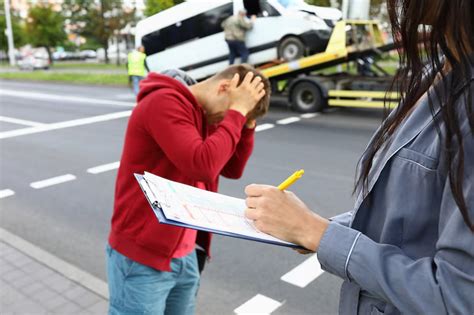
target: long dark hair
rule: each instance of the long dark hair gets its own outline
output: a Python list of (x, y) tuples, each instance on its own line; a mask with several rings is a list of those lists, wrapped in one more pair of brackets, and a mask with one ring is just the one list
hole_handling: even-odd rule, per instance
[[(401, 103), (384, 122), (366, 151), (365, 158), (359, 163), (359, 176), (356, 181), (355, 191), (360, 190), (367, 195), (368, 177), (374, 156), (390, 138), (395, 130), (410, 113), (420, 98), (434, 82), (437, 77), (441, 80), (438, 87), (428, 93), (429, 105), (432, 113), (434, 113), (433, 99), (437, 98), (440, 105), (440, 115), (445, 133), (441, 140), (446, 153), (446, 160), (450, 187), (455, 201), (468, 227), (474, 232), (473, 218), (469, 217), (468, 210), (463, 193), (464, 169), (464, 153), (463, 138), (457, 113), (462, 109), (454, 105), (463, 94), (466, 99), (465, 111), (468, 116), (471, 133), (465, 136), (474, 136), (474, 120), (472, 98), (472, 75), (474, 44), (474, 0), (387, 0), (394, 39), (398, 45), (400, 69), (393, 82), (392, 89), (401, 93)], [(442, 70), (445, 65), (449, 65), (451, 72), (449, 81)], [(441, 89), (450, 92), (442, 96)], [(437, 125), (438, 132), (441, 136), (440, 126)]]

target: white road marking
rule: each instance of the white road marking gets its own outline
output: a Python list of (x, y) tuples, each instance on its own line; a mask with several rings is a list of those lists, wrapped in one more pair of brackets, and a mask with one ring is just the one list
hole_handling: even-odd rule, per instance
[(250, 314), (259, 315), (270, 314), (282, 305), (282, 303), (272, 299), (260, 294), (258, 294), (234, 310), (234, 313), (239, 314)]
[(108, 300), (109, 296), (107, 283), (96, 277), (72, 265), (34, 245), (15, 235), (1, 228), (0, 229), (0, 240), (6, 243), (27, 255), (57, 272), (63, 275), (67, 278), (81, 285)]
[(77, 179), (74, 175), (70, 174), (66, 174), (66, 175), (59, 176), (40, 181), (34, 182), (30, 184), (31, 187), (35, 189), (39, 189), (59, 184)]
[(14, 191), (9, 189), (4, 189), (6, 190), (0, 190), (0, 199), (8, 197), (14, 195), (15, 193)]
[(300, 121), (301, 119), (298, 117), (287, 117), (289, 118), (282, 119), (277, 121), (277, 124), (284, 125), (285, 125)]
[(84, 125), (118, 119), (130, 116), (132, 111), (123, 111), (114, 113), (96, 116), (90, 117), (67, 121), (49, 124), (28, 128), (14, 130), (2, 132), (0, 134), (0, 139), (3, 139), (32, 134), (53, 130), (79, 126)]
[(32, 127), (40, 126), (45, 125), (45, 124), (37, 122), (33, 122), (33, 121), (19, 119), (10, 117), (0, 116), (0, 121), (16, 124), (20, 125), (24, 125)]
[(119, 94), (115, 95), (115, 98), (120, 99), (135, 100), (136, 98), (136, 97), (133, 93), (129, 92), (131, 93), (121, 94)]
[(83, 104), (106, 105), (123, 106), (127, 107), (131, 107), (135, 106), (135, 102), (128, 102), (112, 100), (100, 99), (89, 98), (76, 96), (58, 95), (44, 93), (21, 91), (0, 89), (0, 95), (37, 100), (43, 100), (63, 102), (74, 102)]
[(117, 169), (119, 167), (120, 163), (118, 160), (117, 162), (115, 162), (91, 168), (88, 169), (87, 172), (93, 174), (97, 174), (108, 171)]
[(255, 130), (257, 132), (258, 132), (270, 129), (275, 127), (274, 124), (265, 123), (267, 124), (258, 125)]
[(324, 271), (322, 270), (316, 254), (314, 254), (309, 258), (299, 265), (281, 277), (281, 280), (299, 287), (303, 288), (320, 276)]
[(318, 113), (307, 113), (305, 114), (300, 115), (301, 118), (310, 119), (308, 118), (313, 118), (321, 115)]

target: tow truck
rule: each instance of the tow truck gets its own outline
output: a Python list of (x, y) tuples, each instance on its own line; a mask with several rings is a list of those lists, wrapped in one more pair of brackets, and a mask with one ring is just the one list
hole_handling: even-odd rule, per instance
[[(271, 80), (273, 94), (287, 97), (292, 109), (299, 112), (306, 113), (323, 111), (326, 107), (344, 107), (383, 108), (385, 103), (391, 108), (398, 104), (399, 97), (398, 93), (386, 92), (394, 78), (375, 62), (375, 58), (381, 54), (396, 49), (395, 45), (384, 38), (378, 21), (372, 20), (340, 20), (335, 26), (325, 51), (289, 62), (282, 63), (278, 61), (258, 67), (264, 75)], [(357, 73), (337, 71), (331, 75), (315, 74), (315, 72), (333, 67), (342, 68), (342, 64), (348, 64), (355, 61), (358, 69)]]

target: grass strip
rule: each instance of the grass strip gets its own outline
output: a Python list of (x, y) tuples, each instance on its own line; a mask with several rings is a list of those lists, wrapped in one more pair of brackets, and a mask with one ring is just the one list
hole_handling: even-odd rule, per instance
[(117, 85), (126, 86), (128, 83), (128, 76), (125, 74), (98, 74), (90, 73), (92, 74), (78, 73), (60, 73), (54, 72), (34, 71), (32, 72), (10, 72), (0, 73), (0, 78), (5, 79), (25, 80), (46, 81), (58, 82), (75, 83), (98, 85)]

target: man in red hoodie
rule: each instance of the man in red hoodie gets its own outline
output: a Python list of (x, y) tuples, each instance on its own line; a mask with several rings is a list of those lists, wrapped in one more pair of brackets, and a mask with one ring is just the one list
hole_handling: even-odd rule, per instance
[(212, 191), (217, 191), (219, 175), (236, 179), (241, 177), (246, 163), (253, 149), (255, 121), (256, 116), (264, 114), (268, 108), (270, 92), (269, 82), (253, 68), (244, 65), (230, 67), (207, 80), (197, 83), (183, 72), (178, 70), (170, 71), (163, 75), (152, 73), (140, 84), (141, 89), (138, 95), (138, 105), (133, 111), (128, 124), (122, 156), (116, 182), (114, 210), (107, 249), (107, 263), (110, 298), (109, 314), (194, 314), (195, 298), (199, 282), (199, 271), (195, 248), (196, 244), (209, 255), (211, 234), (174, 226), (159, 224), (132, 174), (147, 171), (168, 179)]

